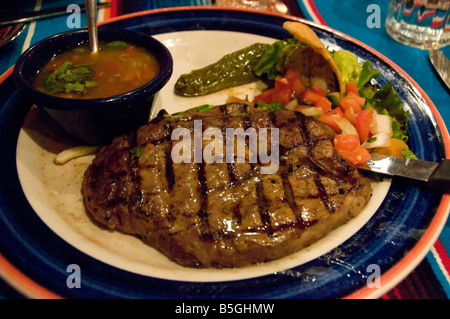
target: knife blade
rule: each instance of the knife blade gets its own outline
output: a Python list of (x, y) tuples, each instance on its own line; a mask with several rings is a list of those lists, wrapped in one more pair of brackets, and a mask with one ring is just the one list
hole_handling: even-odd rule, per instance
[(372, 153), (372, 158), (365, 163), (365, 165), (358, 165), (359, 170), (360, 169), (366, 170), (391, 176), (398, 176), (419, 181), (424, 182), (427, 188), (442, 193), (450, 193), (450, 159), (445, 159), (439, 163), (415, 159), (408, 159)]
[[(0, 27), (7, 26), (12, 24), (25, 23), (41, 19), (57, 16), (68, 14), (67, 7), (60, 7), (58, 8), (50, 9), (37, 11), (23, 14), (9, 16), (5, 19), (0, 19)], [(98, 3), (97, 8), (99, 9), (108, 7), (113, 4), (110, 2), (106, 2), (104, 3)], [(81, 12), (85, 11), (85, 5), (80, 5)]]
[(450, 61), (441, 50), (430, 50), (429, 53), (429, 57), (432, 64), (437, 72), (449, 89), (450, 89)]

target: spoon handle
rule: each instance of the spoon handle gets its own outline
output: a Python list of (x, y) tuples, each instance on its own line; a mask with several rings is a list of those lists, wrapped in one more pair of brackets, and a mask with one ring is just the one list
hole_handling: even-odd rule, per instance
[(95, 0), (85, 0), (85, 5), (86, 9), (87, 19), (89, 34), (89, 43), (90, 49), (93, 53), (94, 52), (98, 51), (98, 42), (97, 21), (97, 1)]

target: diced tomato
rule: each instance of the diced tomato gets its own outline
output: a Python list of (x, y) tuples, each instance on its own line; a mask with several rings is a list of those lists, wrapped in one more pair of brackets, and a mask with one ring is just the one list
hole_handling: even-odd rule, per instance
[(287, 79), (283, 77), (279, 77), (275, 79), (274, 91), (273, 96), (273, 101), (277, 101), (281, 103), (282, 105), (286, 105), (288, 103), (293, 99), (291, 86)]
[(357, 129), (360, 139), (361, 143), (364, 142), (369, 138), (371, 129), (373, 122), (373, 108), (369, 108), (364, 110), (363, 110), (356, 116), (355, 123), (356, 131)]
[(341, 118), (345, 117), (343, 112), (341, 108), (337, 107), (339, 108), (331, 109), (333, 110), (329, 111), (329, 114), (336, 114)]
[(316, 86), (312, 86), (310, 90), (311, 91), (325, 97), (326, 96), (326, 92), (321, 89), (320, 88)]
[(337, 134), (335, 137), (333, 142), (336, 150), (338, 150), (350, 152), (356, 151), (360, 146), (360, 142), (358, 136), (350, 134)]
[(332, 105), (332, 103), (329, 99), (325, 97), (322, 97), (318, 99), (314, 105), (317, 107), (323, 108), (322, 109), (324, 114), (328, 113), (331, 109)]
[(358, 90), (357, 88), (357, 84), (354, 82), (348, 82), (346, 85), (346, 95), (349, 95), (350, 91), (351, 92), (359, 96)]
[(114, 72), (118, 72), (122, 70), (123, 68), (123, 63), (122, 63), (119, 61), (112, 61), (110, 65), (110, 69), (114, 71)]
[(350, 91), (348, 95), (347, 93), (347, 97), (351, 97), (355, 99), (361, 107), (363, 107), (366, 101), (366, 98), (362, 97), (361, 98), (358, 94), (351, 92)]
[(356, 160), (360, 163), (364, 163), (372, 158), (368, 150), (362, 147), (359, 147), (357, 151)]
[(355, 99), (360, 105), (362, 108), (364, 105), (366, 100), (365, 98), (360, 96), (357, 88), (357, 84), (354, 82), (350, 82), (346, 84), (346, 97), (351, 97)]
[(319, 120), (326, 124), (327, 124), (332, 127), (335, 131), (336, 132), (340, 132), (341, 130), (337, 123), (340, 119), (344, 118), (344, 115), (340, 108), (337, 108), (332, 110), (325, 114), (322, 114), (319, 118)]
[(367, 149), (363, 148), (364, 147), (358, 147), (356, 151), (351, 151), (337, 150), (338, 154), (339, 154), (347, 160), (355, 165), (364, 163), (368, 160), (371, 159), (371, 156)]
[(340, 129), (338, 125), (337, 126), (337, 121), (341, 118), (336, 118), (336, 116), (332, 114), (322, 114), (319, 118), (318, 120), (332, 127), (335, 132), (340, 132)]
[(255, 104), (259, 102), (257, 101), (261, 101), (267, 104), (269, 104), (273, 102), (273, 94), (275, 90), (274, 88), (270, 88), (256, 96), (255, 95), (254, 102)]
[(353, 109), (354, 108), (349, 108), (347, 109), (346, 109), (344, 113), (345, 117), (349, 120), (352, 125), (355, 125), (356, 117), (355, 113)]
[(302, 102), (307, 103), (314, 105), (319, 99), (323, 97), (324, 96), (320, 94), (311, 90), (308, 90), (301, 95), (301, 98)]
[(344, 110), (344, 111), (348, 109), (349, 108), (353, 108), (354, 113), (358, 113), (362, 111), (362, 108), (359, 102), (355, 97), (351, 96), (347, 96), (340, 99), (340, 104)]
[(299, 96), (307, 90), (307, 88), (297, 71), (293, 69), (288, 69), (288, 70), (284, 76), (287, 79), (291, 86), (292, 91), (295, 96)]

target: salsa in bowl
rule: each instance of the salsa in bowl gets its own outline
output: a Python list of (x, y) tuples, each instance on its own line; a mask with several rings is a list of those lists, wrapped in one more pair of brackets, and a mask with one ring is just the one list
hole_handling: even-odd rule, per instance
[(40, 108), (44, 110), (72, 137), (83, 144), (100, 145), (109, 143), (114, 137), (132, 130), (148, 121), (154, 96), (167, 82), (172, 75), (173, 65), (172, 56), (166, 47), (157, 40), (146, 34), (129, 30), (104, 27), (99, 27), (100, 50), (96, 52), (90, 52), (88, 45), (88, 33), (86, 29), (64, 32), (42, 40), (23, 53), (15, 65), (14, 78), (16, 85)]

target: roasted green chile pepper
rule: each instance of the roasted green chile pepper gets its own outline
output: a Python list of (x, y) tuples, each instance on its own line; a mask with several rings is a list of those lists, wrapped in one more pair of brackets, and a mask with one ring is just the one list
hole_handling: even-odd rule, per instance
[(194, 70), (187, 74), (182, 74), (175, 84), (175, 94), (188, 97), (200, 96), (216, 92), (223, 89), (253, 82), (260, 78), (254, 74), (252, 69), (266, 49), (270, 44), (256, 43), (248, 47), (224, 56), (217, 62), (200, 69)]

